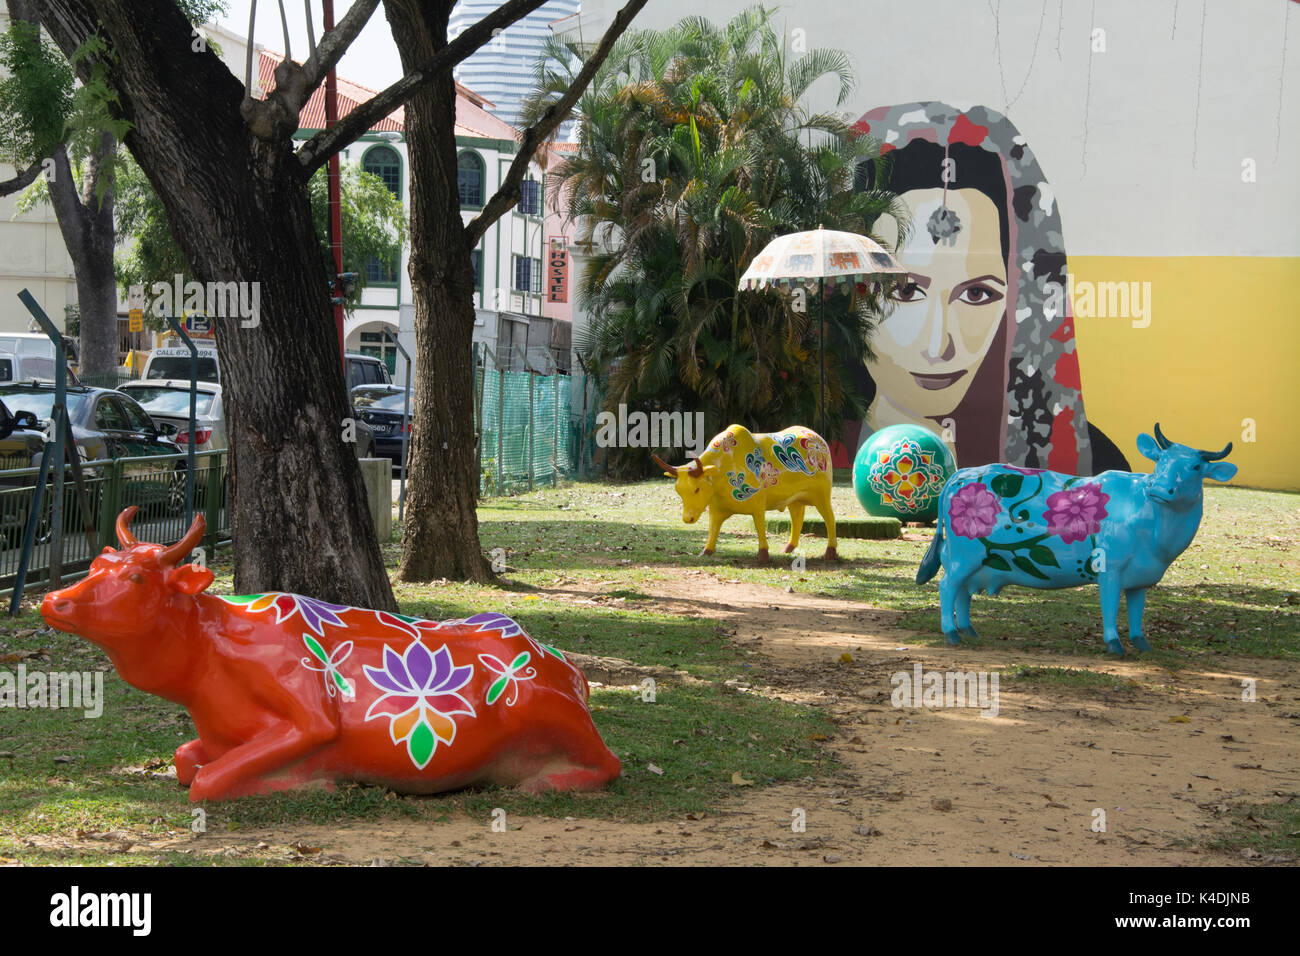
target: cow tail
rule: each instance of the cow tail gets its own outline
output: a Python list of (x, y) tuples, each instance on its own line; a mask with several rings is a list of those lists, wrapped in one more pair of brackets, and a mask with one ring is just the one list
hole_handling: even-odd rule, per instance
[(923, 584), (931, 580), (938, 572), (941, 565), (940, 552), (943, 536), (943, 519), (941, 515), (936, 523), (936, 530), (930, 545), (919, 566), (915, 580), (917, 584)]

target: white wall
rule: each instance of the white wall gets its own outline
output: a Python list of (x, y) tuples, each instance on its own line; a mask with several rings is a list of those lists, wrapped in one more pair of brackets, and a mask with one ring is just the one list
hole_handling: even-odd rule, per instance
[[(1290, 0), (1205, 0), (1204, 4), (1188, 0), (1057, 0), (912, 0), (906, 3), (862, 0), (841, 4), (796, 0), (782, 4), (776, 17), (793, 40), (798, 29), (807, 47), (842, 47), (854, 57), (857, 89), (840, 109), (855, 118), (874, 107), (921, 100), (943, 100), (959, 107), (985, 105), (1004, 112), (1026, 137), (1059, 199), (1071, 255), (1151, 256), (1162, 255), (1294, 256), (1300, 254), (1300, 178), (1294, 173), (1300, 141), (1300, 5)], [(650, 0), (632, 25), (660, 28), (699, 13), (720, 24), (751, 4), (748, 0), (714, 0), (704, 9), (686, 0)], [(583, 0), (583, 38), (595, 40), (622, 0)], [(814, 88), (811, 107), (833, 109), (835, 88), (827, 83)], [(1105, 52), (1090, 52), (1092, 28), (1105, 29)], [(1255, 159), (1257, 182), (1242, 183), (1242, 161)], [(1283, 68), (1284, 25), (1294, 38)]]

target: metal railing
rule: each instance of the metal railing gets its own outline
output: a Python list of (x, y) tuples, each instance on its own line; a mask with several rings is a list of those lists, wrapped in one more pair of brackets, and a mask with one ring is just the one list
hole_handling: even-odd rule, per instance
[[(64, 481), (61, 520), (55, 521), (55, 478), (48, 474), (25, 584), (50, 584), (50, 566), (60, 566), (63, 580), (80, 576), (104, 547), (118, 547), (115, 530), (116, 517), (129, 505), (139, 507), (131, 528), (139, 540), (168, 545), (180, 539), (186, 530), (186, 454), (169, 455), (82, 462), (87, 514), (82, 511), (81, 498), (71, 477), (70, 465)], [(11, 593), (21, 556), (22, 538), (33, 504), (40, 468), (30, 467), (0, 471), (0, 593)], [(209, 555), (230, 540), (228, 454), (227, 450), (198, 454), (194, 470), (194, 512), (204, 514), (208, 530), (201, 545)]]

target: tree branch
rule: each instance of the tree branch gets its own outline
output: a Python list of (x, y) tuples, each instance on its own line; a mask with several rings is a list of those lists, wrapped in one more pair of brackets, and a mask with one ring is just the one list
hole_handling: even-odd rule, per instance
[(488, 227), (521, 199), (520, 183), (537, 148), (548, 139), (573, 108), (606, 58), (615, 43), (648, 0), (630, 0), (617, 14), (598, 45), (562, 97), (543, 112), (537, 122), (524, 131), (517, 154), (500, 186), (478, 215), (465, 226), (470, 247), (476, 245)]
[(34, 181), (42, 169), (42, 161), (39, 160), (16, 174), (13, 178), (0, 182), (0, 198), (24, 189)]
[(54, 170), (47, 185), (50, 202), (54, 209), (66, 244), (80, 246), (86, 242), (89, 229), (88, 219), (89, 211), (80, 199), (76, 180), (65, 146), (61, 143), (53, 152)]
[(297, 151), (298, 160), (308, 176), (331, 156), (350, 144), (377, 122), (407, 101), (420, 86), (431, 81), (469, 56), (492, 38), (494, 31), (507, 27), (542, 5), (546, 0), (509, 0), (459, 35), (425, 63), (347, 114), (335, 126), (317, 133)]
[(241, 112), (253, 133), (264, 141), (289, 136), (298, 128), (299, 115), (303, 106), (343, 55), (377, 8), (380, 0), (357, 0), (335, 27), (323, 36), (320, 43), (304, 64), (299, 65), (287, 56), (275, 70), (276, 88), (263, 100), (253, 100), (251, 84), (245, 83), (245, 99), (241, 106)]

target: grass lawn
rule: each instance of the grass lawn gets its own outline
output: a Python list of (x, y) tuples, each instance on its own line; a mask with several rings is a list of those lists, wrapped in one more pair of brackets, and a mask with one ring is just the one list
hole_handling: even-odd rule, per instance
[[(489, 499), (480, 509), (481, 535), (485, 549), (504, 549), (510, 579), (522, 588), (551, 585), (570, 576), (606, 581), (635, 593), (639, 582), (675, 576), (682, 568), (704, 568), (730, 579), (790, 586), (796, 591), (858, 600), (905, 612), (900, 624), (921, 633), (920, 643), (940, 644), (937, 580), (918, 587), (913, 579), (933, 531), (925, 528), (907, 528), (910, 540), (839, 539), (840, 565), (832, 568), (819, 561), (825, 539), (804, 537), (798, 549), (810, 560), (806, 572), (792, 573), (790, 556), (780, 554), (785, 539), (769, 534), (773, 565), (756, 567), (757, 538), (750, 520), (740, 515), (725, 524), (715, 556), (698, 556), (708, 529), (681, 523), (679, 501), (667, 479), (620, 485), (580, 483), (512, 498)], [(1204, 519), (1196, 539), (1149, 594), (1143, 626), (1154, 649), (1147, 657), (1171, 668), (1216, 654), (1227, 653), (1300, 660), (1300, 601), (1294, 585), (1300, 575), (1300, 555), (1293, 545), (1300, 536), (1300, 495), (1207, 486)], [(1097, 587), (1049, 591), (1009, 588), (996, 597), (978, 595), (972, 602), (972, 622), (985, 640), (1011, 640), (1021, 647), (1060, 652), (1104, 654)], [(861, 510), (847, 481), (837, 481), (833, 496), (837, 515), (858, 516)], [(514, 605), (524, 621), (528, 605)]]
[[(513, 813), (642, 821), (713, 810), (737, 793), (733, 773), (762, 785), (834, 775), (837, 764), (819, 747), (830, 725), (822, 711), (740, 691), (725, 683), (745, 680), (751, 663), (718, 621), (657, 612), (646, 585), (695, 567), (729, 578), (862, 601), (903, 612), (902, 625), (922, 632), (919, 641), (939, 643), (937, 587), (912, 582), (931, 532), (910, 528), (907, 540), (840, 539), (840, 565), (821, 563), (824, 540), (804, 538), (805, 572), (793, 572), (781, 538), (772, 535), (773, 566), (755, 567), (755, 529), (740, 516), (727, 523), (714, 557), (698, 557), (707, 528), (683, 525), (671, 482), (660, 480), (618, 485), (584, 482), (481, 503), (482, 546), (503, 556), (508, 570), (497, 587), (443, 582), (395, 586), (403, 613), (442, 620), (491, 609), (514, 616), (537, 638), (565, 650), (684, 671), (688, 678), (661, 682), (654, 705), (643, 703), (635, 688), (597, 688), (592, 695), (593, 716), (605, 740), (624, 763), (624, 776), (601, 794), (532, 797), (500, 789), (416, 798), (362, 786), (240, 800), (207, 809), (209, 830), (408, 817), (436, 822), (459, 810), (485, 817), (497, 806)], [(102, 848), (50, 849), (44, 836), (129, 831), (139, 834), (186, 836), (193, 820), (185, 791), (165, 772), (175, 747), (195, 734), (182, 708), (124, 685), (98, 650), (73, 636), (47, 631), (33, 608), (0, 624), (0, 669), (104, 670), (104, 717), (93, 721), (72, 710), (0, 710), (0, 861), (187, 864), (193, 857), (173, 851), (126, 854), (107, 842)], [(1145, 621), (1154, 660), (1173, 670), (1224, 653), (1297, 660), (1296, 538), (1300, 538), (1300, 496), (1207, 487), (1205, 519), (1197, 539), (1149, 597)], [(1045, 652), (1104, 655), (1096, 588), (1046, 592), (1009, 589), (999, 598), (977, 597), (972, 618), (986, 640), (1006, 640)], [(1115, 680), (1072, 668), (1022, 668), (1013, 679), (1090, 686)], [(834, 504), (842, 516), (861, 514), (849, 485), (837, 484)], [(1287, 811), (1261, 810), (1244, 822), (1240, 845), (1254, 846), (1265, 814)], [(231, 592), (230, 568), (217, 556), (215, 593)], [(400, 547), (396, 533), (384, 552), (395, 567)], [(285, 862), (256, 856), (230, 862)], [(582, 595), (563, 593), (570, 584), (581, 587)]]

